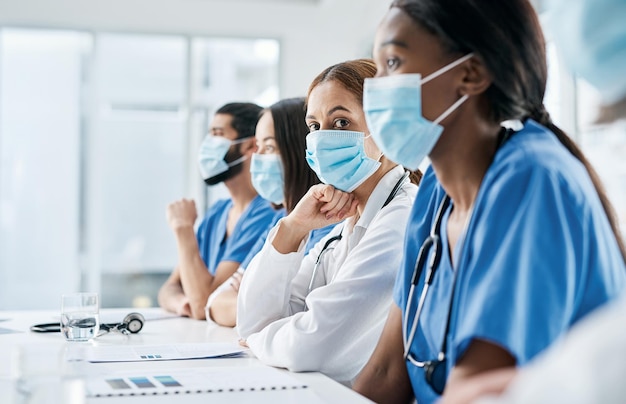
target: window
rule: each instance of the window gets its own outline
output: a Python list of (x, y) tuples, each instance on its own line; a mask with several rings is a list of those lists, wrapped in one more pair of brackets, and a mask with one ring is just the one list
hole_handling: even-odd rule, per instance
[(156, 292), (177, 262), (174, 239), (165, 220), (165, 206), (172, 201), (186, 196), (196, 199), (200, 217), (208, 204), (226, 191), (218, 185), (208, 190), (198, 175), (196, 153), (213, 112), (224, 103), (237, 100), (250, 100), (266, 106), (278, 100), (278, 73), (279, 43), (270, 39), (220, 39), (166, 35), (146, 35), (4, 28), (0, 33), (0, 309), (57, 307), (61, 293), (82, 290), (100, 291), (104, 307), (155, 305)]

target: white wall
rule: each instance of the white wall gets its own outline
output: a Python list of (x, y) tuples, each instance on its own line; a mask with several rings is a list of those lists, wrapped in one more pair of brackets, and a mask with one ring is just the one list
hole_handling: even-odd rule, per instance
[(325, 67), (338, 62), (358, 57), (369, 56), (375, 28), (388, 6), (390, 0), (329, 0), (309, 1), (285, 0), (108, 0), (104, 1), (86, 0), (0, 0), (0, 26), (56, 28), (71, 28), (83, 30), (186, 34), (229, 37), (271, 37), (281, 40), (281, 97), (304, 95), (309, 82)]

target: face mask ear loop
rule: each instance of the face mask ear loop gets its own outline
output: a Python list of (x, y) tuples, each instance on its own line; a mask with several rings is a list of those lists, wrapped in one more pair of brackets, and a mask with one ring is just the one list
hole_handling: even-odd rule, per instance
[(454, 68), (472, 57), (473, 57), (473, 53), (469, 53), (444, 67), (422, 79), (421, 83), (422, 85), (429, 81), (430, 81), (436, 78)]
[(245, 142), (249, 140), (250, 139), (254, 138), (254, 136), (250, 136), (248, 137), (232, 140), (231, 141), (231, 146), (240, 144)]
[(241, 163), (247, 159), (247, 156), (243, 156), (229, 163), (227, 163), (228, 167), (232, 167), (236, 165)]
[(438, 124), (444, 120), (446, 118), (464, 102), (469, 98), (468, 94), (464, 95), (458, 100), (450, 107), (440, 115), (441, 116), (434, 121), (433, 122), (434, 124)]
[[(384, 154), (385, 153), (381, 152), (377, 159), (375, 160), (379, 162), (380, 162)], [(370, 134), (364, 136), (364, 140), (369, 138), (373, 136)]]

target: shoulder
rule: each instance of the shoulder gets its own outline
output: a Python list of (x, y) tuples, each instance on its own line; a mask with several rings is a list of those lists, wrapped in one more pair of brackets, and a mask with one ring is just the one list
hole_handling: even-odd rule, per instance
[(277, 214), (277, 212), (271, 204), (271, 203), (264, 199), (260, 196), (256, 196), (250, 203), (250, 204), (245, 215), (247, 222), (261, 220), (265, 225), (269, 225), (270, 222), (274, 219)]
[(270, 203), (259, 196), (251, 201), (249, 206), (239, 219), (240, 231), (246, 233), (251, 232), (254, 234), (265, 231), (277, 218), (277, 212)]
[(220, 199), (212, 204), (206, 212), (199, 226), (199, 230), (209, 227), (213, 226), (213, 223), (218, 220), (223, 214), (227, 213), (231, 203), (233, 202), (229, 199)]
[(207, 211), (206, 216), (206, 217), (213, 216), (220, 214), (221, 214), (232, 205), (232, 200), (230, 199), (219, 199), (212, 204)]
[(544, 200), (549, 200), (548, 194), (536, 192), (540, 190), (553, 192), (560, 199), (576, 204), (585, 204), (589, 195), (596, 195), (595, 189), (587, 171), (583, 164), (562, 145), (553, 132), (529, 119), (522, 130), (514, 134), (501, 148), (496, 155), (493, 163), (485, 176), (483, 188), (488, 189), (492, 195), (502, 194), (507, 195), (523, 194), (526, 198), (536, 197)]
[(272, 206), (270, 202), (264, 199), (259, 195), (257, 195), (251, 202), (251, 209), (255, 210), (264, 211), (270, 211), (272, 214), (273, 217), (276, 213), (276, 211)]

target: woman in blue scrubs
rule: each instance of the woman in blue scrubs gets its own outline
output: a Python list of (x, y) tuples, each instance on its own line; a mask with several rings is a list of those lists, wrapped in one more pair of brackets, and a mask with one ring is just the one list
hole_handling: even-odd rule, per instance
[[(234, 327), (236, 322), (236, 309), (239, 286), (244, 271), (254, 256), (262, 250), (269, 232), (281, 218), (293, 210), (300, 199), (306, 194), (310, 187), (320, 183), (316, 174), (308, 165), (305, 158), (306, 140), (309, 130), (305, 121), (305, 98), (291, 98), (282, 100), (263, 110), (256, 128), (255, 134), (257, 149), (252, 158), (250, 170), (253, 185), (259, 194), (278, 208), (273, 220), (262, 237), (260, 237), (238, 269), (229, 280), (216, 289), (209, 297), (206, 308), (206, 319), (223, 326)], [(305, 248), (306, 253), (335, 226), (332, 225), (311, 231), (309, 240)]]
[[(379, 27), (373, 48), (379, 76), (365, 83), (364, 107), (371, 134), (387, 158), (414, 169), (428, 154), (432, 164), (423, 177), (407, 231), (404, 260), (394, 290), (394, 303), (376, 350), (355, 384), (355, 389), (375, 401), (428, 403), (462, 388), (470, 377), (490, 370), (524, 365), (595, 308), (617, 296), (626, 284), (624, 253), (611, 208), (593, 170), (575, 144), (552, 122), (542, 103), (547, 73), (544, 41), (535, 11), (527, 0), (476, 2), (465, 0), (395, 0)], [(503, 129), (500, 122), (517, 119), (516, 131)]]

